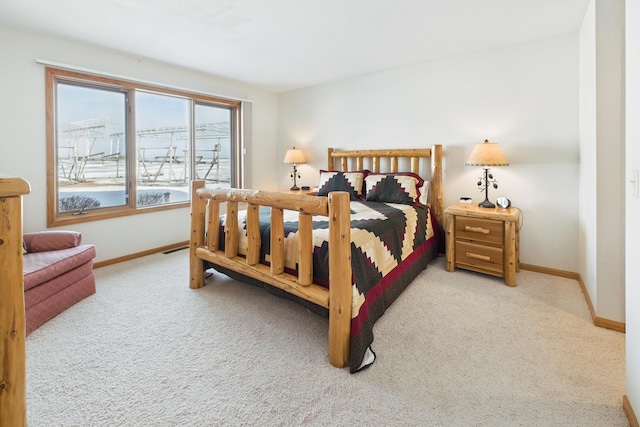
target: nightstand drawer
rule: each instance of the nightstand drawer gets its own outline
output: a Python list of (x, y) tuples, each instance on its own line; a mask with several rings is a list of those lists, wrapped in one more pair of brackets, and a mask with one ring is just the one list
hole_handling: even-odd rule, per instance
[(504, 253), (502, 247), (495, 247), (480, 245), (472, 243), (460, 241), (456, 241), (455, 253), (456, 265), (463, 265), (470, 266), (492, 271), (500, 274), (503, 272), (504, 258)]
[(503, 246), (504, 232), (504, 226), (502, 221), (464, 217), (465, 216), (457, 216), (455, 227), (456, 239), (463, 239), (489, 243)]

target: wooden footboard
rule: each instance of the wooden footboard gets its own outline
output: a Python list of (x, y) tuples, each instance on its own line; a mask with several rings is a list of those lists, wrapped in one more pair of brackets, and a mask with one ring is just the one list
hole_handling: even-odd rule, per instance
[[(331, 192), (328, 197), (321, 197), (274, 192), (232, 189), (205, 189), (203, 181), (194, 181), (192, 185), (190, 256), (190, 288), (201, 288), (204, 284), (203, 260), (266, 283), (321, 306), (329, 309), (329, 356), (331, 364), (337, 367), (343, 367), (349, 364), (352, 309), (352, 279), (349, 193), (343, 192)], [(442, 145), (435, 145), (428, 149), (342, 150), (327, 149), (327, 168), (348, 171), (350, 164), (356, 170), (369, 169), (376, 173), (386, 168), (389, 172), (397, 172), (404, 163), (409, 165), (404, 169), (420, 175), (420, 166), (424, 159), (430, 160), (422, 175), (430, 180), (430, 205), (438, 220), (443, 224), (442, 169)], [(312, 215), (329, 217), (329, 289), (313, 283), (313, 262)], [(298, 276), (285, 273), (284, 234), (283, 210), (299, 211), (299, 245), (296, 256), (298, 267)], [(260, 263), (261, 236), (259, 230), (259, 206), (271, 207), (270, 266)], [(238, 239), (239, 232), (238, 209), (247, 207), (247, 248), (242, 248), (246, 256), (239, 256)], [(227, 218), (225, 227), (224, 250), (219, 249), (220, 212), (221, 203), (226, 203)]]
[[(332, 366), (343, 367), (348, 365), (352, 299), (350, 237), (350, 215), (349, 194), (345, 192), (333, 192), (327, 197), (322, 197), (236, 189), (205, 189), (203, 181), (193, 181), (192, 186), (190, 256), (190, 288), (201, 288), (204, 284), (203, 259), (279, 288), (294, 295), (329, 309), (329, 359)], [(312, 215), (329, 217), (329, 290), (312, 282), (313, 260)], [(284, 231), (283, 210), (299, 211), (298, 277), (284, 272)], [(261, 240), (258, 215), (260, 206), (271, 207), (270, 267), (259, 263)], [(240, 204), (246, 204), (247, 214), (247, 237), (246, 258), (238, 254), (238, 237), (239, 233), (238, 210)], [(226, 203), (225, 246), (223, 251), (218, 248), (220, 203)]]

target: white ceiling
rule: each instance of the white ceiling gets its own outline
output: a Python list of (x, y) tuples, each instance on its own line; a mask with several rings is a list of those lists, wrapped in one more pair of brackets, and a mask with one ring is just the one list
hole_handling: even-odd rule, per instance
[(439, 58), (548, 38), (578, 31), (590, 0), (119, 0), (0, 0), (0, 26), (105, 47), (140, 57), (159, 60), (250, 83), (271, 91), (282, 91), (398, 67), (416, 64)]

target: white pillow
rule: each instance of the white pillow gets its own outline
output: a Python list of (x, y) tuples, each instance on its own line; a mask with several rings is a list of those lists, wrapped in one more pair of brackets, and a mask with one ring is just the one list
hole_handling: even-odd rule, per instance
[(424, 182), (421, 188), (420, 189), (420, 194), (419, 201), (422, 205), (426, 206), (429, 199), (430, 185), (430, 181), (424, 180)]

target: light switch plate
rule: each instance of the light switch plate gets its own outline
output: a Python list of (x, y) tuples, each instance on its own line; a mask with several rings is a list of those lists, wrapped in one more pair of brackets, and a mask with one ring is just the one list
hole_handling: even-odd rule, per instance
[(637, 198), (640, 197), (640, 188), (639, 190), (640, 184), (639, 180), (640, 178), (640, 174), (638, 169), (632, 169), (631, 174), (632, 176), (630, 181), (632, 184), (632, 190), (631, 192), (633, 197)]

